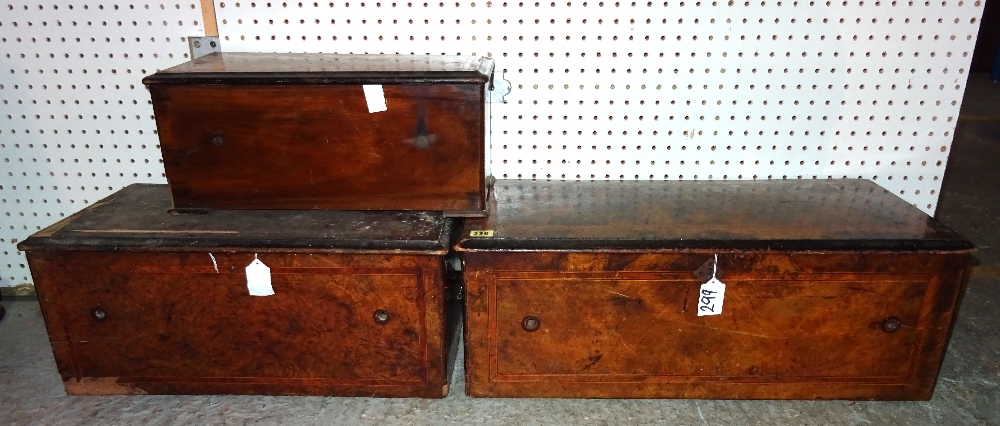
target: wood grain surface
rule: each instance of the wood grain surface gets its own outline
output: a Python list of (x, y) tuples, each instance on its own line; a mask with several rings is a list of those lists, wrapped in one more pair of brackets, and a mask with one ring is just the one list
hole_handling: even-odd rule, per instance
[(482, 211), (485, 205), (484, 147), (484, 98), (483, 85), (383, 85), (388, 110), (370, 114), (361, 85), (310, 86), (150, 86), (168, 182), (176, 208)]
[[(29, 252), (29, 259), (60, 374), (69, 394), (209, 394), (216, 393), (418, 397), (442, 397), (448, 394), (447, 364), (449, 351), (444, 304), (443, 265), (439, 256), (267, 254), (258, 257), (270, 267), (274, 296), (249, 296), (244, 269), (256, 256), (249, 253), (171, 253)], [(374, 313), (381, 310), (389, 314), (388, 322), (379, 323)], [(95, 310), (103, 311), (103, 320), (94, 315)]]
[[(772, 399), (930, 399), (939, 370), (969, 254), (750, 252), (719, 252), (719, 279), (727, 285), (722, 315), (697, 317), (698, 293), (716, 253), (603, 254), (597, 253), (469, 253), (465, 254), (467, 292), (466, 365), (468, 394), (483, 397), (567, 397)], [(536, 331), (526, 331), (521, 322), (530, 315), (541, 323)], [(900, 329), (887, 333), (882, 326), (890, 318), (899, 319)]]
[(405, 83), (438, 84), (473, 83), (481, 85), (486, 83), (493, 77), (494, 61), (487, 57), (440, 55), (394, 55), (360, 54), (223, 52), (215, 52), (157, 72), (142, 79), (145, 85), (166, 84), (170, 85), (209, 84), (273, 84), (292, 85), (331, 84), (398, 84)]
[[(589, 182), (496, 180), (488, 218), (467, 219), (458, 246), (459, 250), (606, 249), (635, 249), (639, 250), (709, 248), (785, 249), (972, 249), (969, 241), (900, 198), (869, 181), (859, 180), (687, 181), (650, 182), (636, 181), (593, 181)], [(471, 230), (493, 230), (492, 237), (469, 237)]]
[(55, 250), (162, 251), (168, 247), (170, 251), (241, 250), (252, 247), (263, 252), (277, 251), (281, 252), (298, 251), (306, 253), (336, 252), (417, 253), (443, 255), (447, 253), (451, 236), (457, 223), (437, 212), (286, 210), (212, 210), (180, 214), (171, 210), (170, 192), (166, 184), (133, 184), (33, 235), (19, 244), (18, 249), (28, 251)]
[[(523, 397), (925, 400), (931, 398), (954, 317), (972, 243), (869, 181), (808, 181), (754, 182), (576, 182), (496, 181), (488, 218), (467, 219), (456, 247), (463, 255), (466, 283), (466, 392), (478, 397)], [(727, 285), (721, 315), (697, 316), (701, 285), (714, 276)]]
[[(211, 211), (200, 214), (172, 214), (166, 185), (132, 185), (29, 237), (18, 246), (26, 252), (58, 368), (69, 394), (264, 394), (417, 397), (442, 397), (448, 393), (448, 371), (455, 349), (455, 324), (460, 316), (446, 314), (444, 256), (455, 231), (454, 219), (424, 212), (261, 211), (255, 210)], [(250, 296), (245, 268), (256, 258), (269, 267), (274, 296)]]

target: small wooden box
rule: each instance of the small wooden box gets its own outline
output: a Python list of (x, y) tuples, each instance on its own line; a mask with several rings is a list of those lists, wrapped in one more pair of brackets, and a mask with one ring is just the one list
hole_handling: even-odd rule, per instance
[[(476, 57), (367, 55), (214, 53), (144, 78), (151, 94), (166, 174), (176, 208), (247, 209), (417, 210), (446, 212), (453, 216), (483, 215), (488, 181), (485, 139), (489, 113), (485, 90), (493, 72), (493, 59)], [(385, 112), (370, 108), (385, 105)]]
[[(171, 215), (166, 185), (133, 185), (28, 238), (18, 246), (27, 253), (59, 373), (69, 394), (265, 394), (402, 397), (444, 397), (448, 392), (448, 375), (457, 340), (446, 322), (444, 255), (455, 225), (438, 213), (297, 211), (215, 211), (199, 215)], [(245, 269), (256, 257), (269, 267), (274, 296), (250, 296)]]
[[(467, 220), (456, 248), (463, 252), (466, 284), (466, 351), (467, 393), (480, 397), (520, 397), (927, 400), (931, 397), (951, 328), (971, 243), (905, 202), (868, 181), (805, 181), (749, 182), (564, 182), (496, 181), (493, 211), (488, 218)], [(720, 315), (698, 316), (702, 287), (714, 274), (726, 286)]]

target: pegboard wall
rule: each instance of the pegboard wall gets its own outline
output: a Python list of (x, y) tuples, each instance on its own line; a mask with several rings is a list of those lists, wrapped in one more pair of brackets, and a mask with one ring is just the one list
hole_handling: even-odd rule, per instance
[(140, 79), (156, 70), (188, 60), (186, 36), (203, 35), (201, 3), (28, 2), (0, 1), (0, 188), (0, 288), (32, 283), (25, 258), (15, 247), (18, 241), (135, 181), (165, 183), (149, 95)]
[(872, 179), (929, 213), (933, 213), (963, 92), (982, 8), (981, 1), (461, 1), (376, 0), (317, 2), (227, 0), (215, 3), (224, 51), (453, 54), (490, 55), (514, 89), (504, 104), (492, 107), (492, 164), (495, 177), (531, 179), (795, 179), (860, 177)]
[[(489, 55), (496, 60), (498, 73), (514, 87), (503, 104), (492, 105), (492, 170), (496, 178), (654, 180), (869, 178), (931, 214), (935, 210), (982, 11), (982, 0), (966, 1), (402, 1), (226, 1), (215, 2), (219, 33), (224, 51), (440, 54)], [(132, 182), (164, 182), (149, 96), (139, 81), (143, 76), (188, 59), (185, 37), (204, 34), (200, 3), (0, 2), (0, 148), (4, 168), (0, 180), (0, 287), (31, 282), (24, 258), (13, 245), (32, 233)]]

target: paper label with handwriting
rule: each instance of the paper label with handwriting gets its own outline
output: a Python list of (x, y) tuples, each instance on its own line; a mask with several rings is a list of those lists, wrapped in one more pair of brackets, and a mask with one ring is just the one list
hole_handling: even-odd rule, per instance
[(470, 233), (470, 237), (492, 237), (495, 231), (491, 230), (472, 230)]
[(726, 285), (713, 277), (711, 280), (701, 285), (698, 301), (698, 309), (697, 316), (721, 315), (722, 311)]
[(363, 89), (369, 113), (373, 113), (387, 111), (387, 106), (382, 85), (363, 85)]
[(270, 269), (257, 258), (246, 267), (247, 285), (249, 294), (253, 296), (267, 296), (275, 294), (272, 287)]

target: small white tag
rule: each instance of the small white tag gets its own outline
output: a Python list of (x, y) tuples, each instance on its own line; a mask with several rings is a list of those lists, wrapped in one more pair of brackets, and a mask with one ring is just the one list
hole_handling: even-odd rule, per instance
[(249, 294), (253, 296), (267, 296), (275, 294), (272, 287), (270, 269), (257, 258), (246, 267), (247, 285)]
[(722, 312), (726, 285), (713, 277), (711, 280), (701, 285), (698, 302), (698, 309), (697, 316), (720, 315)]
[(387, 111), (387, 107), (382, 85), (363, 85), (363, 89), (369, 113), (373, 113)]

